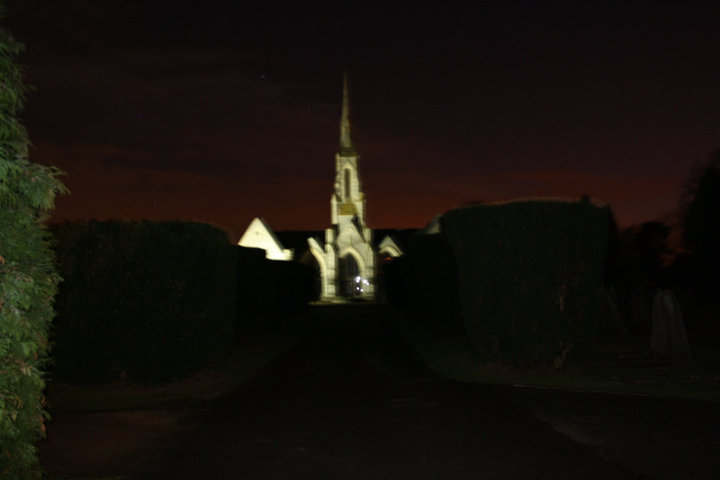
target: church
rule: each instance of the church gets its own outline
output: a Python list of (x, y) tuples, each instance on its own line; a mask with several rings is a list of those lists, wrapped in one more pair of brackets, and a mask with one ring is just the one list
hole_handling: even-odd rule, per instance
[[(346, 74), (343, 79), (342, 102), (339, 149), (335, 156), (335, 179), (330, 201), (331, 226), (323, 232), (274, 232), (264, 220), (255, 217), (237, 244), (241, 246), (265, 249), (267, 259), (285, 261), (294, 260), (312, 264), (319, 272), (319, 295), (322, 300), (357, 298), (374, 301), (380, 295), (381, 273), (382, 264), (402, 255), (402, 250), (396, 237), (408, 232), (374, 231), (366, 225), (366, 201), (359, 175), (359, 157), (351, 138), (350, 110), (347, 78)], [(298, 243), (298, 236), (304, 237), (304, 243)]]

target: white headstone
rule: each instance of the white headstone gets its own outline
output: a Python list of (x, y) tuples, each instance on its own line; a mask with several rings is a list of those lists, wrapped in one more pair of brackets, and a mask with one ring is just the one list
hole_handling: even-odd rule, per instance
[(655, 296), (652, 308), (652, 324), (651, 347), (654, 354), (663, 358), (669, 358), (675, 363), (687, 363), (690, 358), (690, 351), (679, 302), (674, 294), (668, 289), (660, 289)]

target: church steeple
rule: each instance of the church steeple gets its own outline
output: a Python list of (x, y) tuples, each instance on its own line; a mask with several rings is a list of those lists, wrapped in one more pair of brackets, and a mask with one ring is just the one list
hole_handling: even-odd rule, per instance
[(359, 156), (352, 142), (350, 134), (349, 103), (348, 81), (346, 73), (343, 77), (342, 108), (340, 127), (340, 147), (335, 156), (336, 174), (333, 195), (331, 201), (331, 215), (333, 226), (356, 220), (362, 225), (359, 230), (363, 230), (365, 222), (365, 199), (360, 180), (358, 169)]
[(375, 276), (376, 252), (373, 246), (373, 232), (365, 223), (366, 204), (365, 195), (362, 189), (358, 168), (359, 156), (351, 140), (350, 124), (348, 80), (346, 72), (343, 76), (342, 107), (340, 123), (340, 144), (335, 156), (335, 178), (333, 191), (330, 197), (332, 227), (325, 230), (325, 244), (321, 245), (315, 238), (309, 238), (308, 242), (321, 270), (322, 298), (334, 298), (338, 295), (343, 296), (360, 296), (367, 299), (375, 299)]
[(340, 127), (340, 153), (343, 155), (355, 155), (356, 151), (352, 143), (350, 132), (349, 105), (349, 98), (347, 76), (346, 72), (343, 77), (343, 86), (342, 109)]

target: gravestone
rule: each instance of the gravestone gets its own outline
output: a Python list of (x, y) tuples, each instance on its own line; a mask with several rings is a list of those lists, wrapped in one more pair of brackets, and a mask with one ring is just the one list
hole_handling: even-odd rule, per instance
[(690, 351), (680, 306), (676, 296), (668, 289), (660, 289), (655, 296), (652, 307), (652, 324), (651, 347), (652, 352), (659, 357), (671, 359), (673, 363), (683, 364), (688, 362), (690, 358)]

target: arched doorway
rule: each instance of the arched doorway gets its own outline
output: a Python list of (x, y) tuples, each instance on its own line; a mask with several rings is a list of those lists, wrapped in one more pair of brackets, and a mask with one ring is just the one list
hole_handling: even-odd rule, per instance
[(340, 296), (347, 297), (353, 297), (362, 295), (363, 289), (362, 279), (360, 275), (360, 269), (356, 260), (353, 255), (348, 253), (341, 257), (340, 258), (338, 264), (338, 292)]

